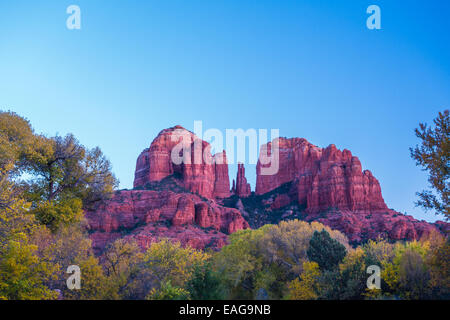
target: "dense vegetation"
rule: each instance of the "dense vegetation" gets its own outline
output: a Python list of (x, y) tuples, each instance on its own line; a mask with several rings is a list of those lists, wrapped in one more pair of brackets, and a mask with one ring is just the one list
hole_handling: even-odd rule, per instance
[[(316, 222), (310, 224), (299, 220), (284, 221), (252, 230), (239, 231), (230, 236), (230, 243), (218, 252), (200, 251), (162, 239), (143, 252), (135, 243), (118, 240), (109, 246), (101, 256), (95, 256), (85, 230), (83, 213), (84, 209), (93, 208), (101, 201), (108, 198), (117, 185), (109, 162), (98, 148), (86, 149), (71, 135), (64, 137), (46, 137), (35, 133), (28, 122), (14, 113), (0, 111), (0, 299), (258, 299), (450, 299), (450, 243), (437, 233), (421, 241), (390, 243), (383, 240), (369, 242), (356, 248), (351, 247), (344, 235)], [(69, 265), (78, 265), (82, 271), (81, 290), (69, 290), (66, 285), (67, 276), (66, 270)], [(368, 289), (366, 284), (368, 276), (367, 267), (375, 264), (381, 268), (381, 289)]]
[(412, 158), (416, 161), (416, 164), (421, 166), (423, 170), (429, 173), (428, 181), (432, 190), (426, 190), (418, 193), (419, 199), (416, 204), (428, 210), (435, 210), (436, 214), (443, 214), (448, 221), (450, 218), (450, 200), (449, 202), (450, 191), (450, 114), (448, 109), (443, 112), (439, 112), (438, 117), (433, 121), (435, 126), (430, 126), (422, 123), (415, 130), (416, 136), (421, 140), (421, 144), (415, 147), (410, 149)]

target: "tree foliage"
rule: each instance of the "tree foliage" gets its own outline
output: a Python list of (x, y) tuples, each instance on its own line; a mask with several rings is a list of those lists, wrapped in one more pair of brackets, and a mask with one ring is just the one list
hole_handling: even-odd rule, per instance
[(346, 248), (341, 244), (337, 241), (331, 238), (329, 234), (326, 230), (322, 230), (321, 232), (315, 231), (309, 243), (309, 247), (307, 251), (307, 254), (310, 261), (317, 262), (321, 270), (330, 270), (336, 267), (343, 260), (346, 255)]
[(189, 293), (190, 298), (194, 300), (219, 300), (224, 298), (223, 290), (221, 282), (219, 276), (213, 270), (210, 262), (207, 262), (200, 265), (195, 266), (194, 271), (192, 275), (190, 280), (186, 283), (186, 288)]
[(12, 112), (0, 112), (0, 187), (11, 190), (10, 194), (0, 193), (0, 208), (11, 207), (19, 196), (30, 204), (31, 211), (35, 214), (39, 221), (54, 230), (63, 223), (67, 224), (79, 222), (82, 216), (82, 210), (93, 206), (100, 201), (109, 197), (117, 185), (117, 181), (111, 171), (111, 165), (99, 148), (88, 149), (81, 145), (73, 135), (69, 134), (64, 137), (57, 136), (49, 138), (42, 135), (35, 134), (29, 122)]
[(170, 281), (172, 285), (179, 287), (184, 287), (186, 283), (191, 277), (195, 269), (195, 267), (201, 265), (209, 259), (209, 254), (205, 252), (188, 247), (183, 248), (178, 242), (174, 243), (166, 239), (164, 239), (159, 242), (154, 243), (149, 247), (145, 253), (143, 258), (145, 266), (154, 277), (157, 282), (161, 284), (166, 283)]
[(172, 285), (170, 281), (164, 281), (159, 288), (160, 289), (153, 288), (147, 297), (148, 300), (187, 300), (190, 298), (189, 293), (186, 289)]
[(429, 176), (428, 180), (433, 191), (427, 190), (417, 193), (419, 199), (416, 204), (428, 210), (435, 210), (436, 214), (444, 214), (447, 220), (450, 218), (450, 205), (449, 201), (450, 189), (450, 122), (449, 109), (443, 112), (439, 112), (438, 116), (434, 121), (434, 127), (430, 127), (426, 124), (420, 123), (418, 128), (415, 129), (416, 136), (421, 140), (421, 144), (411, 149), (411, 157), (415, 160), (417, 165), (421, 166), (423, 170), (428, 171)]
[(339, 231), (334, 231), (317, 222), (309, 223), (296, 220), (284, 221), (277, 225), (267, 225), (257, 230), (244, 230), (236, 232), (230, 236), (231, 243), (223, 248), (214, 258), (215, 264), (221, 276), (229, 297), (236, 299), (254, 299), (262, 288), (268, 293), (268, 297), (272, 299), (279, 299), (285, 296), (287, 283), (300, 276), (303, 270), (303, 264), (308, 261), (307, 251), (314, 232), (325, 230), (337, 241), (348, 246), (347, 239)]
[[(230, 243), (217, 252), (206, 252), (161, 239), (144, 250), (129, 237), (115, 241), (102, 252), (94, 252), (87, 231), (83, 211), (88, 208), (94, 208), (98, 202), (109, 197), (117, 182), (112, 174), (110, 164), (98, 148), (89, 149), (80, 144), (73, 135), (48, 137), (35, 133), (27, 120), (11, 112), (0, 112), (0, 299), (223, 299), (450, 299), (450, 242), (437, 233), (427, 234), (418, 241), (392, 243), (379, 239), (352, 249), (342, 233), (316, 222), (311, 223), (295, 220), (282, 222), (277, 225), (267, 225), (255, 230), (242, 230), (229, 235)], [(436, 128), (430, 129), (424, 125), (416, 132), (423, 140), (423, 145), (412, 151), (418, 162), (430, 171), (430, 180), (437, 197), (422, 196), (422, 205), (448, 214), (448, 110), (435, 119)], [(75, 264), (81, 268), (81, 289), (69, 290), (66, 285), (67, 267)], [(381, 268), (381, 290), (367, 289), (367, 266), (376, 265)]]
[(320, 274), (319, 266), (317, 262), (303, 262), (303, 271), (299, 278), (295, 279), (288, 284), (288, 291), (287, 298), (293, 300), (313, 300), (318, 298), (320, 293)]

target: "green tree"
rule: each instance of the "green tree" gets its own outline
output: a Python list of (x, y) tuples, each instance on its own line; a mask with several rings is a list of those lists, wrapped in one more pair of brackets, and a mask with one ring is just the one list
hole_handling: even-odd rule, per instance
[(35, 141), (35, 136), (33, 131), (29, 122), (13, 112), (6, 112), (0, 111), (0, 169), (4, 169), (8, 167), (8, 172), (19, 168), (17, 166), (19, 160), (23, 159), (24, 155), (30, 153)]
[(172, 286), (183, 288), (188, 280), (191, 278), (196, 266), (200, 265), (207, 261), (210, 257), (210, 255), (200, 250), (197, 250), (187, 246), (183, 248), (179, 242), (174, 243), (166, 239), (164, 239), (159, 242), (153, 243), (144, 254), (143, 260), (145, 269), (153, 276), (153, 287), (156, 288), (160, 287), (161, 285), (170, 281)]
[(172, 286), (172, 285), (170, 281), (166, 281), (161, 284), (161, 285), (159, 289), (153, 288), (149, 294), (146, 298), (148, 300), (186, 300), (190, 299), (189, 292), (186, 290), (182, 288), (176, 286)]
[(334, 239), (331, 238), (329, 234), (326, 230), (322, 230), (321, 232), (315, 231), (309, 243), (309, 247), (307, 251), (308, 258), (311, 261), (317, 262), (321, 270), (330, 270), (337, 267), (339, 263), (343, 260), (346, 255), (346, 248), (340, 243)]
[(36, 145), (35, 136), (29, 122), (16, 114), (11, 112), (4, 112), (0, 111), (0, 210), (5, 209), (13, 210), (16, 202), (20, 200), (20, 190), (13, 181), (17, 176), (21, 174), (23, 167), (21, 164), (26, 154), (30, 154), (32, 146)]
[(212, 269), (212, 265), (208, 262), (202, 264), (195, 267), (193, 274), (191, 278), (187, 283), (186, 288), (190, 294), (191, 299), (196, 300), (219, 300), (224, 298), (223, 290), (221, 282), (218, 276)]
[(386, 287), (382, 287), (383, 291), (389, 295), (406, 299), (422, 299), (430, 297), (430, 275), (429, 268), (425, 263), (430, 251), (430, 242), (423, 242), (414, 241), (404, 243), (396, 242), (394, 249), (394, 254), (393, 259), (381, 261), (382, 267), (381, 277), (386, 284)]
[[(272, 226), (267, 225), (255, 230), (240, 230), (230, 235), (230, 244), (225, 246), (217, 253), (213, 256), (213, 267), (218, 273), (224, 287), (225, 293), (228, 299), (253, 299), (262, 284), (258, 279), (266, 272), (272, 272), (272, 267), (268, 264), (264, 264), (264, 258), (261, 251), (262, 240), (267, 229)], [(256, 282), (260, 282), (259, 287)]]
[[(55, 298), (57, 288), (65, 298), (82, 299), (101, 298), (108, 297), (103, 270), (92, 252), (91, 243), (84, 231), (83, 220), (83, 210), (110, 194), (115, 186), (116, 181), (110, 170), (110, 165), (98, 148), (87, 150), (72, 136), (50, 138), (35, 134), (29, 122), (13, 112), (0, 112), (0, 298), (5, 299), (46, 299)], [(65, 269), (70, 265), (78, 265), (82, 270), (82, 289), (78, 291), (67, 291)], [(52, 234), (46, 226), (52, 228)]]
[(450, 175), (450, 122), (449, 109), (439, 113), (438, 117), (434, 121), (434, 128), (427, 126), (427, 124), (420, 123), (418, 128), (415, 129), (416, 136), (421, 140), (421, 144), (415, 147), (410, 149), (412, 158), (416, 161), (416, 164), (422, 167), (424, 171), (428, 171), (429, 176), (428, 180), (433, 191), (427, 190), (417, 193), (419, 199), (416, 204), (428, 210), (435, 210), (436, 214), (444, 214), (447, 220), (450, 218), (450, 207), (449, 203), (450, 185), (449, 179)]
[(35, 214), (39, 221), (55, 230), (62, 223), (70, 223), (80, 221), (82, 216), (82, 209), (90, 208), (110, 196), (117, 185), (117, 181), (111, 171), (111, 164), (104, 156), (99, 148), (87, 149), (78, 142), (73, 135), (49, 138), (35, 134), (29, 122), (16, 114), (11, 112), (0, 112), (0, 187), (12, 190), (8, 194), (0, 193), (0, 208), (10, 207), (17, 198), (22, 198), (29, 202), (31, 211)]
[(28, 160), (28, 165), (33, 176), (32, 180), (29, 184), (31, 191), (31, 196), (35, 199), (47, 201), (51, 202), (57, 200), (68, 198), (78, 198), (83, 200), (84, 207), (88, 207), (110, 195), (117, 185), (117, 181), (111, 171), (111, 164), (104, 156), (98, 147), (90, 150), (81, 145), (73, 135), (70, 134), (64, 137), (58, 136), (47, 140), (52, 150), (37, 150), (41, 157), (31, 157)]
[(317, 222), (309, 223), (297, 220), (281, 222), (277, 225), (266, 225), (256, 230), (242, 230), (230, 235), (230, 244), (222, 248), (222, 250), (214, 256), (214, 266), (218, 270), (227, 292), (228, 298), (233, 299), (254, 299), (262, 288), (271, 299), (281, 299), (285, 294), (286, 284), (301, 275), (303, 263), (308, 261), (307, 252), (310, 240), (315, 231), (327, 230), (335, 240), (348, 246), (346, 237), (339, 232), (332, 230)]

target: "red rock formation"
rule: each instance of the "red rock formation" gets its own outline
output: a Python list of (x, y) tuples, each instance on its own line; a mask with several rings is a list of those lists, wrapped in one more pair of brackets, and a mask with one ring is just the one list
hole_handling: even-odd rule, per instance
[[(287, 183), (291, 183), (289, 192), (280, 194), (267, 203), (271, 209), (278, 209), (289, 204), (294, 197), (300, 206), (306, 208), (306, 221), (318, 221), (346, 234), (351, 242), (356, 243), (369, 239), (386, 238), (393, 240), (414, 240), (429, 236), (431, 233), (447, 229), (449, 224), (440, 222), (434, 225), (424, 221), (420, 221), (387, 208), (382, 196), (379, 183), (369, 170), (362, 171), (362, 167), (358, 158), (353, 156), (349, 150), (339, 151), (334, 144), (324, 149), (314, 146), (304, 139), (296, 138), (288, 139), (279, 137), (279, 171), (273, 175), (261, 175), (262, 163), (257, 163), (257, 175), (256, 194), (264, 194), (277, 188)], [(268, 143), (267, 148), (271, 153), (272, 143)], [(292, 212), (288, 207), (287, 211)]]
[(289, 196), (285, 194), (279, 194), (274, 200), (272, 204), (271, 202), (270, 208), (276, 210), (286, 206), (292, 202)]
[[(346, 150), (341, 152), (333, 144), (323, 150), (311, 144), (304, 139), (295, 138), (291, 139), (279, 138), (279, 171), (274, 175), (260, 175), (262, 165), (258, 163), (257, 172), (256, 194), (264, 194), (288, 182), (292, 182), (295, 188), (299, 204), (306, 206), (308, 212), (318, 212), (333, 208), (352, 211), (359, 210), (373, 211), (387, 209), (381, 194), (381, 187), (370, 171), (362, 171), (361, 164), (357, 157), (353, 157), (350, 151)], [(267, 147), (271, 152), (271, 143)]]
[(215, 178), (214, 191), (213, 196), (217, 198), (226, 198), (230, 196), (230, 183), (228, 171), (228, 164), (225, 151), (222, 152), (215, 155), (214, 154), (215, 174)]
[(251, 188), (249, 183), (247, 183), (247, 180), (245, 176), (245, 169), (243, 164), (242, 163), (238, 163), (238, 168), (236, 180), (233, 180), (233, 182), (232, 193), (235, 194), (240, 197), (243, 198), (250, 196), (251, 192)]
[(184, 245), (188, 244), (198, 248), (212, 247), (219, 248), (227, 242), (227, 234), (243, 229), (248, 228), (248, 224), (241, 215), (237, 209), (222, 207), (215, 202), (202, 200), (199, 196), (187, 193), (176, 193), (169, 191), (134, 190), (117, 192), (111, 200), (105, 202), (95, 211), (91, 211), (86, 213), (94, 249), (98, 252), (104, 249), (107, 244), (116, 239), (123, 237), (137, 240), (143, 247), (162, 238), (167, 238), (179, 241)]
[[(209, 248), (217, 249), (227, 244), (227, 234), (250, 227), (241, 212), (252, 222), (252, 214), (239, 199), (237, 206), (240, 210), (225, 207), (217, 203), (215, 198), (227, 198), (230, 194), (227, 159), (225, 152), (211, 156), (210, 145), (182, 127), (178, 126), (161, 131), (148, 149), (144, 150), (137, 159), (134, 187), (147, 187), (152, 190), (118, 191), (112, 199), (105, 202), (96, 210), (86, 213), (91, 237), (95, 251), (100, 252), (111, 242), (119, 238), (134, 240), (143, 248), (162, 238), (167, 238), (198, 249)], [(369, 239), (375, 239), (379, 236), (395, 240), (411, 240), (429, 236), (436, 230), (449, 231), (449, 223), (439, 222), (433, 225), (388, 209), (382, 197), (380, 185), (370, 171), (363, 171), (359, 160), (347, 150), (341, 152), (333, 144), (324, 149), (314, 146), (304, 139), (296, 138), (291, 139), (279, 138), (279, 171), (273, 175), (261, 175), (262, 163), (257, 164), (257, 175), (256, 194), (262, 195), (284, 186), (260, 201), (264, 209), (257, 213), (270, 215), (273, 210), (282, 210), (280, 217), (289, 219), (299, 217), (308, 221), (318, 221), (346, 234), (351, 242), (356, 243)], [(246, 179), (244, 165), (238, 164), (237, 182), (233, 181), (233, 193), (241, 197), (248, 197), (252, 193)], [(295, 212), (295, 202), (302, 208), (306, 208), (306, 212)], [(182, 158), (183, 162), (172, 161), (172, 153)], [(273, 222), (272, 217), (266, 221), (259, 216), (254, 221)], [(271, 153), (272, 144), (268, 143), (267, 148)], [(187, 189), (195, 194), (185, 192), (183, 188)], [(169, 180), (160, 181), (170, 176)]]
[[(211, 148), (210, 144), (198, 138), (191, 132), (180, 126), (177, 126), (161, 131), (149, 148), (144, 150), (138, 158), (136, 166), (134, 187), (142, 187), (150, 182), (159, 181), (175, 173), (179, 174), (183, 182), (185, 188), (200, 195), (208, 198), (219, 197), (223, 198), (229, 196), (229, 185), (228, 168), (225, 151), (212, 156), (210, 152)], [(173, 158), (173, 155), (178, 156), (175, 162)]]
[(317, 221), (329, 226), (344, 233), (352, 243), (359, 243), (364, 240), (383, 238), (393, 240), (418, 240), (422, 238), (427, 238), (433, 233), (439, 233), (439, 229), (432, 224), (424, 221), (419, 221), (410, 216), (404, 215), (393, 210), (387, 209), (388, 210), (370, 213), (358, 211), (340, 210), (333, 210), (320, 214), (311, 214), (306, 217), (306, 221)]

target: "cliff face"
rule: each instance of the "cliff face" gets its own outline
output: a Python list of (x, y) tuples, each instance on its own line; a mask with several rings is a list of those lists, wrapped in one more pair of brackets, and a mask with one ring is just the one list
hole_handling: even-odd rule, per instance
[[(212, 156), (210, 144), (198, 138), (191, 132), (180, 126), (175, 127), (163, 130), (151, 144), (149, 148), (144, 150), (138, 158), (136, 165), (134, 187), (144, 187), (147, 183), (161, 180), (176, 173), (181, 176), (185, 188), (190, 191), (198, 194), (207, 198), (212, 198), (217, 197), (224, 198), (230, 196), (230, 187), (227, 161), (225, 152)], [(177, 157), (176, 161), (173, 161), (173, 154)]]
[[(297, 218), (309, 221), (318, 221), (346, 234), (351, 242), (356, 243), (380, 237), (393, 240), (411, 240), (427, 237), (432, 233), (443, 229), (442, 224), (434, 225), (414, 218), (389, 209), (383, 199), (379, 182), (368, 170), (363, 171), (360, 161), (348, 150), (339, 151), (334, 144), (323, 149), (313, 145), (304, 139), (298, 138), (287, 139), (279, 137), (279, 172), (274, 175), (261, 175), (262, 163), (257, 163), (257, 173), (256, 194), (266, 198), (261, 204), (263, 211), (260, 207), (258, 212), (272, 212), (271, 223), (274, 223), (273, 216), (280, 215), (280, 220)], [(266, 147), (271, 153), (272, 143), (268, 143)], [(252, 227), (259, 226), (251, 222)], [(258, 219), (264, 223), (265, 219)]]
[(233, 187), (231, 191), (233, 195), (234, 194), (242, 198), (250, 196), (251, 192), (251, 188), (249, 183), (247, 183), (247, 180), (245, 176), (245, 169), (243, 164), (239, 163), (238, 168), (236, 180), (233, 180)]
[[(134, 185), (135, 190), (118, 191), (112, 199), (101, 204), (97, 210), (86, 213), (91, 237), (96, 252), (101, 252), (109, 243), (118, 238), (134, 239), (143, 248), (162, 238), (167, 238), (198, 249), (209, 248), (218, 249), (227, 243), (227, 235), (241, 229), (256, 228), (268, 223), (277, 223), (282, 220), (299, 219), (307, 221), (318, 221), (342, 232), (355, 244), (380, 237), (392, 240), (411, 240), (429, 236), (434, 232), (449, 230), (449, 224), (444, 222), (432, 224), (402, 214), (388, 208), (383, 199), (379, 182), (368, 170), (363, 171), (359, 159), (347, 150), (339, 151), (334, 144), (322, 149), (301, 138), (279, 138), (279, 171), (272, 175), (262, 175), (263, 165), (258, 161), (256, 190), (253, 195), (245, 175), (244, 165), (239, 164), (236, 179), (230, 192), (227, 158), (225, 152), (212, 155), (210, 145), (182, 127), (177, 126), (160, 132), (151, 145), (140, 154), (137, 160)], [(272, 142), (262, 147), (272, 152)]]
[[(378, 181), (369, 170), (363, 171), (359, 159), (353, 156), (349, 150), (340, 151), (333, 144), (324, 149), (316, 147), (303, 139), (295, 138), (291, 139), (279, 138), (279, 172), (274, 175), (260, 175), (262, 164), (257, 163), (257, 173), (256, 194), (263, 194), (273, 190), (288, 182), (293, 182), (294, 193), (299, 205), (305, 205), (308, 212), (314, 213), (326, 210), (330, 208), (336, 208), (341, 210), (360, 211), (378, 211), (387, 209), (381, 194), (381, 189)], [(273, 145), (270, 142), (267, 147), (270, 152)]]
[(109, 243), (118, 238), (134, 239), (143, 248), (162, 238), (168, 238), (199, 249), (208, 248), (218, 249), (227, 242), (227, 235), (239, 230), (248, 228), (248, 224), (242, 217), (238, 210), (221, 206), (214, 201), (201, 199), (198, 195), (187, 193), (175, 193), (170, 191), (132, 190), (118, 191), (112, 199), (102, 204), (97, 210), (86, 213), (93, 246), (96, 252), (101, 252)]
[(228, 234), (249, 227), (238, 210), (219, 205), (215, 199), (230, 197), (230, 191), (227, 159), (225, 152), (212, 156), (209, 143), (202, 140), (189, 131), (180, 126), (176, 126), (161, 131), (148, 148), (139, 155), (136, 165), (134, 186), (135, 190), (117, 192), (111, 200), (104, 202), (97, 210), (86, 213), (95, 251), (100, 252), (112, 241), (118, 238), (135, 239), (143, 249), (160, 238), (168, 238), (199, 249), (208, 248), (218, 249), (226, 243)]

